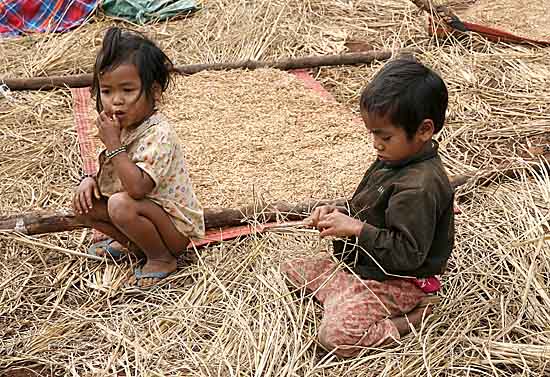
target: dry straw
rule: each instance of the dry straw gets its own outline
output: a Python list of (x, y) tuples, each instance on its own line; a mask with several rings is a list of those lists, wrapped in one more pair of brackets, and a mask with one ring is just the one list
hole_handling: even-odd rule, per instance
[(550, 4), (547, 0), (532, 2), (525, 0), (479, 0), (477, 1), (469, 1), (474, 4), (458, 11), (459, 15), (473, 22), (502, 29), (521, 35), (539, 39), (550, 39), (550, 27), (548, 26), (550, 19), (550, 15), (548, 11)]
[[(549, 143), (547, 51), (535, 48), (488, 44), (475, 36), (460, 42), (427, 40), (417, 10), (406, 0), (334, 1), (206, 1), (204, 10), (187, 19), (147, 27), (179, 64), (341, 52), (349, 40), (363, 40), (374, 47), (398, 47), (414, 45), (425, 49), (419, 58), (441, 72), (449, 86), (451, 102), (447, 127), (439, 136), (443, 160), (451, 174), (473, 173), (503, 165), (522, 169), (515, 178), (492, 176), (488, 186), (481, 187), (474, 181), (457, 192), (462, 214), (458, 215), (456, 248), (445, 277), (441, 303), (419, 329), (396, 344), (351, 360), (338, 360), (322, 351), (315, 340), (321, 309), (311, 299), (289, 291), (277, 269), (280, 261), (326, 249), (327, 243), (306, 232), (285, 230), (225, 243), (199, 252), (197, 263), (181, 269), (164, 282), (161, 289), (135, 294), (121, 288), (132, 267), (129, 263), (113, 264), (67, 256), (62, 249), (84, 252), (90, 240), (86, 230), (28, 239), (18, 235), (0, 234), (0, 369), (29, 368), (47, 375), (103, 375), (282, 376), (492, 376), (548, 375), (550, 332), (550, 251), (545, 235), (549, 230), (550, 177), (529, 167), (525, 161), (544, 161), (541, 147)], [(206, 73), (178, 80), (162, 106), (176, 121), (189, 153), (190, 167), (204, 205), (250, 203), (256, 198), (305, 199), (309, 196), (342, 196), (352, 191), (370, 157), (366, 138), (343, 106), (356, 113), (359, 91), (383, 63), (362, 67), (326, 68), (313, 72), (343, 105), (334, 105), (304, 91), (296, 79), (276, 71)], [(79, 173), (80, 160), (68, 91), (44, 92), (13, 93), (12, 100), (0, 98), (0, 212), (5, 213), (67, 206)], [(72, 33), (0, 41), (0, 72), (16, 76), (89, 72), (94, 51), (107, 20), (99, 20)], [(235, 158), (234, 171), (229, 170), (227, 160)], [(312, 155), (322, 158), (315, 164)]]

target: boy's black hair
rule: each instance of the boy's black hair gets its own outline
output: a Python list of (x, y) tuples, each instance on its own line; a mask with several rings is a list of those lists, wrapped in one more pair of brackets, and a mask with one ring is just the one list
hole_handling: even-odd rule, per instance
[(424, 119), (431, 119), (434, 124), (434, 133), (440, 132), (445, 121), (445, 116), (448, 103), (448, 92), (445, 84), (439, 75), (413, 58), (399, 58), (388, 63), (376, 74), (372, 80), (362, 92), (360, 103), (361, 110), (381, 116), (388, 116), (393, 124), (397, 127), (403, 128), (410, 139), (415, 134)]
[(135, 65), (138, 71), (141, 81), (141, 95), (145, 94), (147, 99), (153, 101), (152, 91), (155, 83), (159, 85), (162, 92), (166, 90), (170, 81), (170, 74), (173, 68), (172, 62), (156, 44), (140, 33), (133, 31), (116, 27), (111, 27), (107, 31), (104, 37), (101, 49), (97, 55), (94, 67), (92, 86), (92, 94), (96, 99), (96, 107), (98, 112), (103, 111), (99, 87), (99, 77), (105, 72), (115, 69), (122, 64), (130, 63)]

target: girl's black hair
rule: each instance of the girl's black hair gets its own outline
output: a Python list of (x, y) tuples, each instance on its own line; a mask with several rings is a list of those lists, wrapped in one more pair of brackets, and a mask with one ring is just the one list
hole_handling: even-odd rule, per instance
[(362, 93), (360, 103), (361, 111), (372, 112), (380, 116), (389, 116), (394, 125), (404, 129), (410, 139), (415, 133), (424, 119), (431, 119), (434, 124), (434, 133), (438, 133), (443, 128), (448, 102), (448, 93), (446, 85), (439, 75), (413, 58), (400, 58), (386, 64), (375, 76)]
[(94, 67), (92, 86), (91, 93), (96, 99), (96, 107), (98, 112), (104, 111), (102, 106), (99, 85), (99, 77), (105, 72), (115, 69), (122, 64), (132, 64), (136, 66), (141, 80), (141, 95), (145, 94), (147, 99), (153, 101), (152, 93), (155, 82), (160, 86), (162, 93), (166, 90), (170, 81), (170, 74), (173, 68), (172, 62), (156, 44), (140, 33), (126, 29), (122, 29), (117, 27), (111, 27), (107, 31), (104, 37), (101, 49), (97, 55)]

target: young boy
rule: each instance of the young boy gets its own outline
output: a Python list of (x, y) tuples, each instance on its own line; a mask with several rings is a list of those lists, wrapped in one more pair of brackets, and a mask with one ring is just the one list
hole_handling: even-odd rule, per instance
[(427, 294), (437, 291), (440, 285), (436, 275), (443, 273), (452, 250), (454, 238), (453, 191), (438, 154), (438, 143), (431, 138), (443, 128), (448, 100), (448, 92), (443, 80), (433, 71), (414, 60), (399, 59), (388, 63), (380, 70), (362, 93), (360, 107), (362, 117), (373, 138), (373, 142), (378, 158), (367, 171), (349, 203), (349, 210), (330, 206), (318, 207), (308, 219), (309, 223), (320, 230), (321, 236), (332, 236), (340, 238), (333, 242), (334, 256), (345, 264), (342, 271), (328, 255), (286, 262), (281, 269), (293, 284), (315, 294), (324, 307), (324, 314), (319, 330), (319, 342), (340, 357), (356, 356), (364, 347), (375, 347), (396, 340), (410, 331), (409, 324), (418, 325), (427, 311), (424, 302)]

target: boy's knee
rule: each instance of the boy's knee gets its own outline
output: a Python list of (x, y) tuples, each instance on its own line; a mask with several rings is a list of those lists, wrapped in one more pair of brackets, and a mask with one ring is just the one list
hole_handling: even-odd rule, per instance
[(337, 356), (343, 358), (355, 357), (361, 353), (364, 349), (372, 347), (378, 347), (392, 342), (400, 338), (399, 334), (389, 318), (377, 322), (371, 321), (367, 321), (359, 323), (351, 321), (345, 315), (335, 317), (330, 319), (324, 318), (323, 322), (319, 329), (318, 338), (319, 342), (323, 347)]
[(281, 263), (280, 268), (281, 272), (291, 284), (297, 287), (302, 286), (306, 284), (306, 280), (303, 265), (303, 259), (294, 259)]
[(113, 223), (118, 224), (123, 224), (127, 223), (131, 221), (136, 218), (137, 213), (136, 211), (135, 200), (128, 195), (128, 194), (124, 192), (120, 192), (112, 195), (108, 200), (107, 205), (108, 213), (110, 218)]
[(319, 328), (318, 334), (318, 338), (319, 342), (323, 347), (329, 351), (331, 351), (338, 347), (339, 343), (334, 333), (334, 329), (324, 324)]

